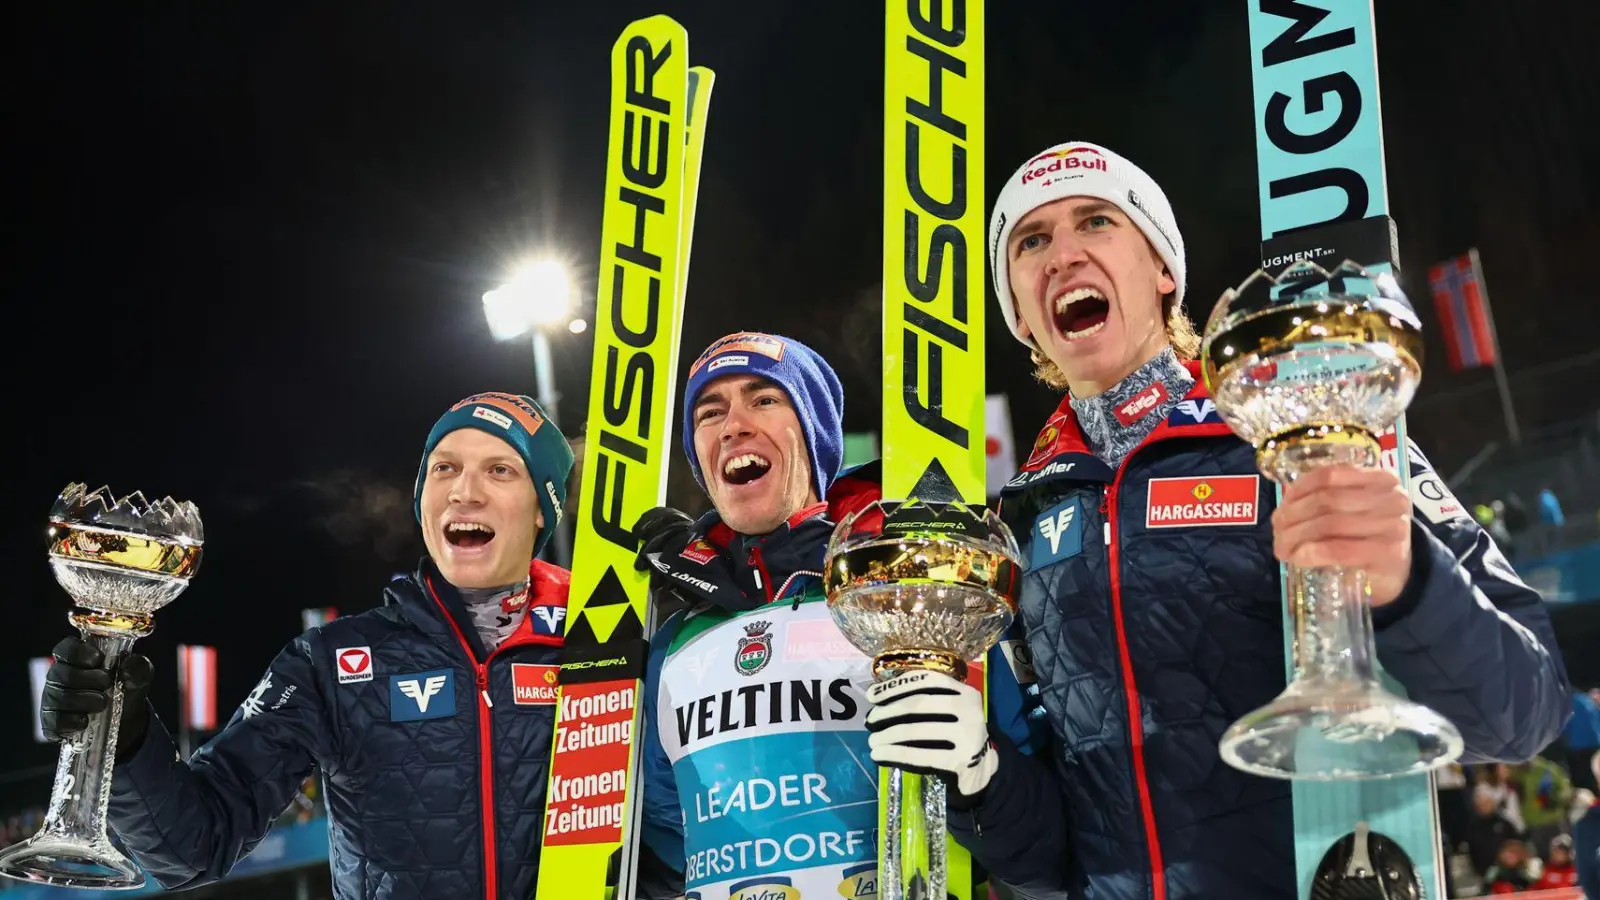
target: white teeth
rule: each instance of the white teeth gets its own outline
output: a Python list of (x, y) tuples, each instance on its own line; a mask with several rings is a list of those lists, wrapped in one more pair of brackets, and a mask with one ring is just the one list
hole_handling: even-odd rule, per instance
[(1085, 287), (1073, 290), (1062, 295), (1056, 299), (1054, 312), (1058, 315), (1065, 312), (1071, 303), (1090, 298), (1105, 299), (1101, 293), (1092, 288)]
[(1074, 340), (1090, 336), (1098, 332), (1104, 328), (1106, 323), (1102, 321), (1088, 328), (1080, 330), (1067, 332), (1065, 336), (1069, 340)]
[(747, 453), (729, 459), (724, 466), (725, 477), (731, 475), (739, 469), (752, 465), (770, 466), (769, 462), (763, 458), (752, 453)]
[(472, 522), (455, 522), (446, 527), (448, 532), (481, 532), (493, 535), (493, 529), (480, 523)]

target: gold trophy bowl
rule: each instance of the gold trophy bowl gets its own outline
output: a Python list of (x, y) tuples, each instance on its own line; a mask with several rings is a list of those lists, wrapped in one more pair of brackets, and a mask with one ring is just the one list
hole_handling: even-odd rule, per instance
[[(60, 494), (49, 515), (49, 560), (56, 579), (75, 602), (68, 619), (105, 655), (106, 666), (114, 671), (134, 642), (152, 631), (154, 613), (181, 594), (199, 567), (204, 532), (196, 506), (166, 498), (151, 504), (139, 492), (114, 501), (107, 487), (89, 493), (83, 483), (73, 483)], [(113, 686), (110, 708), (89, 718), (87, 729), (75, 740), (63, 742), (49, 805), (40, 831), (27, 840), (0, 851), (0, 875), (31, 882), (92, 889), (132, 889), (144, 885), (144, 874), (109, 839), (105, 820), (123, 698), (120, 681)]]
[[(877, 502), (841, 521), (832, 535), (824, 564), (824, 584), (830, 616), (847, 640), (873, 660), (873, 673), (879, 682), (915, 670), (932, 670), (965, 680), (969, 661), (981, 659), (1011, 624), (1016, 614), (1021, 555), (1010, 531), (992, 511), (959, 503), (933, 503), (915, 500)], [(946, 788), (942, 781), (890, 770), (880, 862), (879, 900), (946, 896)]]
[[(1423, 345), (1420, 323), (1394, 278), (1347, 261), (1331, 271), (1307, 261), (1294, 264), (1276, 279), (1261, 270), (1221, 296), (1208, 321), (1200, 354), (1204, 376), (1219, 414), (1239, 437), (1256, 448), (1257, 463), (1266, 476), (1284, 487), (1314, 467), (1333, 463), (1379, 466), (1381, 434), (1394, 425), (1412, 401), (1421, 378)], [(1294, 626), (1293, 675), (1286, 690), (1271, 704), (1244, 716), (1224, 734), (1220, 747), (1224, 760), (1240, 769), (1269, 777), (1325, 780), (1387, 777), (1427, 771), (1455, 760), (1463, 749), (1459, 731), (1439, 714), (1386, 690), (1378, 675), (1366, 575), (1357, 569), (1285, 567)]]

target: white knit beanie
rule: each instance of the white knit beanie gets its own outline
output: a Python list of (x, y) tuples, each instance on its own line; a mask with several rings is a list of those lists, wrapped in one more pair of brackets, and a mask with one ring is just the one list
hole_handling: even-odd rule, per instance
[(1034, 209), (1060, 199), (1077, 196), (1100, 199), (1119, 207), (1150, 241), (1176, 282), (1176, 305), (1182, 307), (1185, 290), (1186, 272), (1184, 244), (1169, 203), (1163, 191), (1149, 175), (1128, 160), (1103, 147), (1085, 142), (1069, 142), (1053, 147), (1024, 163), (1004, 185), (993, 208), (989, 230), (989, 255), (995, 290), (1004, 317), (1013, 334), (1026, 345), (1037, 349), (1033, 341), (1020, 335), (1015, 298), (1010, 286), (1007, 245), (1014, 226)]

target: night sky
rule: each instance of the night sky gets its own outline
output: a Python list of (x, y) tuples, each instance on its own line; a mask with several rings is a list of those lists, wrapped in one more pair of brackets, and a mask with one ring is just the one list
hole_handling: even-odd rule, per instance
[[(200, 574), (138, 647), (158, 664), (157, 706), (175, 723), (177, 642), (220, 647), (219, 715), (225, 719), (312, 606), (358, 611), (377, 603), (388, 573), (411, 566), (422, 552), (409, 500), (423, 437), (449, 403), (478, 390), (535, 391), (529, 346), (491, 340), (479, 301), (522, 257), (553, 252), (575, 264), (592, 312), (604, 172), (610, 44), (631, 19), (665, 11), (688, 27), (692, 60), (716, 70), (683, 341), (685, 366), (713, 337), (742, 328), (780, 331), (814, 344), (833, 360), (846, 384), (848, 429), (875, 428), (880, 336), (882, 14), (874, 4), (682, 2), (557, 4), (525, 1), (488, 4), (34, 4), (8, 28), (8, 379), (12, 409), (2, 517), (13, 642), (0, 660), (4, 770), (51, 765), (56, 748), (30, 743), (25, 664), (68, 633), (66, 600), (45, 565), (43, 527), (52, 499), (70, 480), (196, 501), (205, 521), (208, 547)], [(1426, 266), (1479, 246), (1524, 428), (1595, 411), (1596, 355), (1600, 302), (1591, 275), (1600, 238), (1599, 5), (1380, 2), (1377, 17), (1391, 212), (1398, 222), (1406, 286), (1431, 329)], [(1255, 268), (1259, 218), (1244, 3), (989, 3), (987, 195), (1027, 156), (1068, 138), (1101, 142), (1138, 162), (1166, 188), (1188, 245), (1191, 313), (1201, 320), (1216, 296)], [(1411, 419), (1414, 434), (1445, 471), (1502, 434), (1489, 372), (1450, 373), (1438, 337), (1430, 336), (1431, 363)], [(1009, 393), (1022, 446), (1059, 399), (1037, 384), (989, 300), (989, 390)], [(564, 431), (581, 433), (592, 343), (560, 331), (553, 336)], [(48, 778), (0, 780), (0, 808), (45, 800)], [(675, 452), (672, 496), (684, 505), (700, 502)]]

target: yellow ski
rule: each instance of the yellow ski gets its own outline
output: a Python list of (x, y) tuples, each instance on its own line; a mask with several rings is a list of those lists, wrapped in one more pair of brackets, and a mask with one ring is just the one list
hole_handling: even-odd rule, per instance
[(608, 159), (591, 386), (568, 610), (536, 896), (577, 900), (630, 900), (634, 895), (635, 851), (642, 803), (641, 768), (634, 736), (641, 733), (641, 698), (651, 625), (647, 575), (632, 568), (637, 548), (629, 529), (645, 511), (664, 503), (670, 454), (682, 312), (705, 122), (713, 73), (689, 66), (687, 31), (670, 17), (659, 15), (632, 22), (613, 45)]
[[(884, 310), (883, 489), (885, 498), (962, 502), (981, 506), (985, 501), (984, 234), (984, 0), (889, 0), (887, 7), (884, 131)], [(902, 779), (907, 810), (898, 835), (891, 832), (884, 803), (880, 803), (879, 854), (880, 896), (888, 897), (926, 878), (929, 862), (919, 799), (925, 794), (921, 777), (886, 769), (880, 773), (880, 797), (886, 798), (892, 779)], [(949, 896), (969, 900), (974, 890), (970, 858), (952, 839), (945, 847)]]

